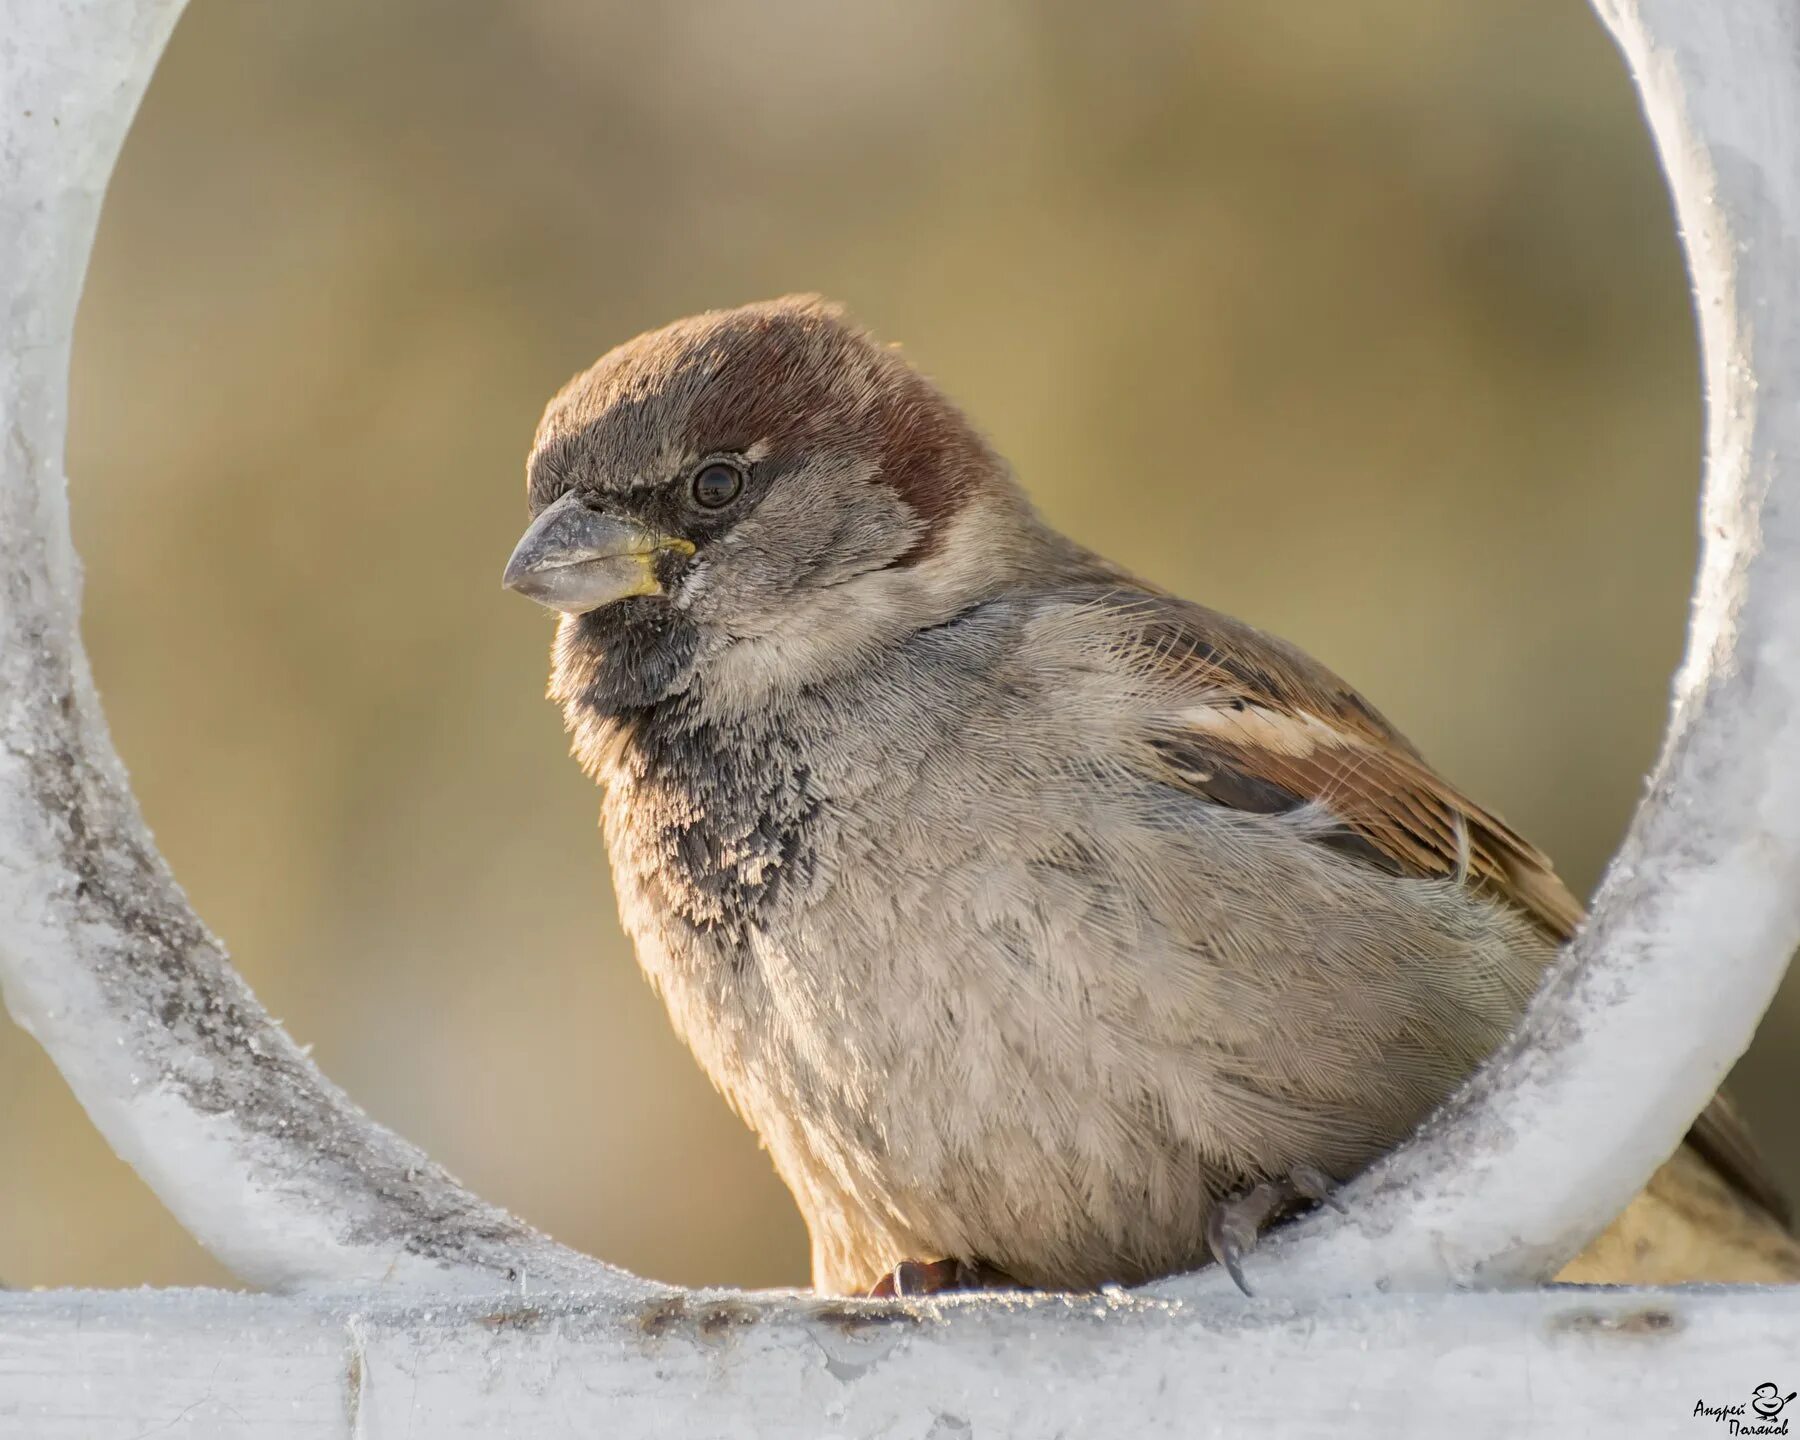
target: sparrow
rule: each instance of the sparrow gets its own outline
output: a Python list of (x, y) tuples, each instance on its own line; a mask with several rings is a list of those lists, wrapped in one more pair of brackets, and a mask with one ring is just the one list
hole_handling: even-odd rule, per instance
[[(1583, 911), (1540, 851), (1449, 783), (1354, 689), (1293, 645), (1138, 579), (1047, 525), (983, 434), (924, 374), (817, 297), (791, 297), (684, 319), (618, 346), (562, 389), (545, 409), (527, 465), (530, 523), (507, 564), (503, 584), (559, 613), (549, 682), (582, 767), (603, 787), (603, 824), (621, 920), (676, 1029), (729, 1103), (759, 1136), (808, 1223), (814, 1287), (846, 1295), (1002, 1284), (1067, 1291), (1137, 1283), (1222, 1259), (1237, 1277), (1259, 1226), (1329, 1193), (1407, 1136), (1505, 1036)], [(1783, 1202), (1729, 1103), (1717, 1100), (1622, 1217), (1563, 1276), (1614, 1282), (1800, 1279)]]

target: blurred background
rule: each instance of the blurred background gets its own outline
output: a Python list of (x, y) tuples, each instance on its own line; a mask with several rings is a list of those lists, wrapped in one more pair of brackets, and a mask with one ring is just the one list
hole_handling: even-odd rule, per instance
[[(116, 738), (165, 853), (266, 1004), (351, 1093), (482, 1192), (567, 1241), (664, 1280), (764, 1285), (805, 1281), (805, 1235), (765, 1158), (681, 1051), (618, 933), (590, 788), (542, 695), (550, 619), (496, 584), (523, 518), (522, 459), (543, 400), (599, 351), (680, 314), (801, 289), (827, 292), (910, 353), (976, 415), (1056, 523), (1156, 580), (1291, 637), (1356, 682), (1456, 780), (1547, 848), (1584, 894), (1622, 831), (1657, 743), (1692, 570), (1700, 421), (1692, 324), (1670, 214), (1626, 74), (1580, 0), (1357, 0), (1337, 5), (778, 0), (653, 5), (587, 0), (194, 0), (134, 130), (103, 221), (77, 347), (71, 465), (90, 645)], [(98, 1139), (30, 1039), (0, 1024), (0, 1273), (16, 1284), (229, 1283)], [(1800, 988), (1791, 984), (1738, 1077), (1745, 1106), (1791, 1188), (1800, 1194), (1800, 1121), (1791, 1110)]]

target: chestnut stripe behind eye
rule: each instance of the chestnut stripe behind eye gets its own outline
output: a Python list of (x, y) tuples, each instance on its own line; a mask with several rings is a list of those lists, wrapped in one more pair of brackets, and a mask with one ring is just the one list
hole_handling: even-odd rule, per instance
[(772, 457), (800, 457), (824, 448), (840, 449), (873, 459), (877, 482), (891, 486), (923, 522), (919, 537), (893, 564), (912, 566), (937, 551), (949, 520), (1001, 464), (965, 417), (896, 351), (878, 345), (826, 306), (777, 310), (759, 317), (755, 329), (741, 334), (723, 358), (715, 354), (691, 416), (690, 443), (732, 450), (766, 439)]
[(949, 522), (1000, 463), (965, 417), (904, 361), (889, 352), (880, 356), (895, 372), (886, 378), (878, 413), (881, 479), (892, 486), (925, 525), (911, 547), (893, 563), (899, 567), (913, 566), (936, 552), (948, 530)]

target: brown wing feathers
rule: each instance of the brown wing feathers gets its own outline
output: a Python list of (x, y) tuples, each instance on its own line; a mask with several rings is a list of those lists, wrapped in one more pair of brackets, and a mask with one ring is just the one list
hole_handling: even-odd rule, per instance
[(1187, 624), (1156, 637), (1158, 661), (1193, 699), (1180, 710), (1180, 726), (1156, 741), (1179, 783), (1218, 802), (1267, 813), (1317, 803), (1340, 822), (1343, 834), (1332, 841), (1403, 876), (1460, 876), (1527, 912), (1553, 939), (1568, 939), (1581, 919), (1581, 908), (1555, 875), (1548, 859), (1500, 820), (1446, 784), (1384, 718), (1337, 677), (1289, 646), (1217, 613), (1171, 601)]

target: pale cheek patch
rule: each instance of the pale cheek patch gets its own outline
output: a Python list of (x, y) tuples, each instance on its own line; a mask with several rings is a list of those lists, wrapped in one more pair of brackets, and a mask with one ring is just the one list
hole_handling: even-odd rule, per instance
[(689, 568), (671, 599), (678, 609), (689, 610), (696, 602), (703, 601), (711, 590), (714, 568), (709, 560), (697, 560)]

